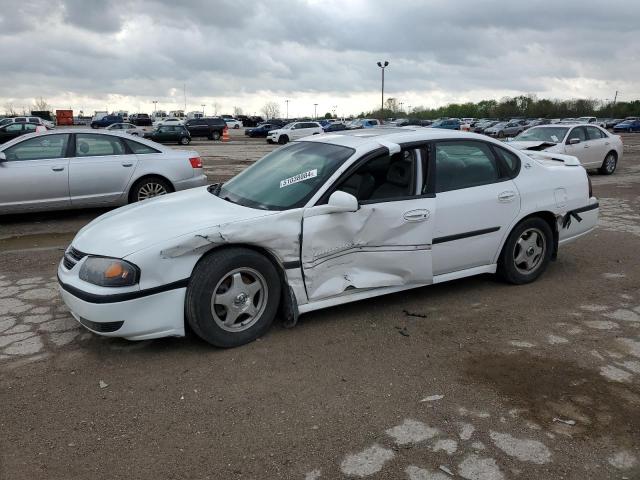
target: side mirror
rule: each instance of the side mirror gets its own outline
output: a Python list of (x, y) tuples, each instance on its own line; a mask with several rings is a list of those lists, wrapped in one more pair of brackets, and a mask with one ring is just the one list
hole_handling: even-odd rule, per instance
[(0, 152), (0, 162), (6, 162), (7, 160), (6, 154), (4, 152)]
[(328, 204), (314, 207), (307, 209), (304, 214), (304, 217), (309, 217), (337, 213), (356, 212), (359, 207), (357, 198), (350, 194), (339, 190), (332, 193), (328, 200)]
[(578, 138), (572, 138), (569, 140), (569, 144), (572, 145), (580, 143), (582, 141)]

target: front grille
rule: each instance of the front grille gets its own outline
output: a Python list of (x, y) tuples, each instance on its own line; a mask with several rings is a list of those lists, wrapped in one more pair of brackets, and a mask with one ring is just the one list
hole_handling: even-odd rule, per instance
[(79, 321), (82, 325), (91, 330), (96, 332), (103, 333), (111, 333), (116, 331), (120, 329), (123, 325), (125, 321), (101, 322), (94, 322), (79, 316)]
[(77, 250), (71, 246), (67, 250), (64, 255), (63, 262), (63, 266), (68, 270), (70, 270), (81, 260), (88, 255)]

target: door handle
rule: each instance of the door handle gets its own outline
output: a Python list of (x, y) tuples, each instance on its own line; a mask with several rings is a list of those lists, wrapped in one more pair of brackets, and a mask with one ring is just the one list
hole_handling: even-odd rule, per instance
[(124, 163), (123, 161), (122, 166), (125, 167), (130, 167), (134, 164), (132, 163), (128, 163), (130, 162)]
[(606, 144), (607, 146), (611, 143), (609, 142), (605, 142), (605, 146)]
[(56, 167), (52, 167), (52, 170), (57, 172), (65, 170), (63, 166), (54, 166)]
[(427, 220), (430, 216), (430, 211), (425, 209), (419, 209), (410, 211), (404, 213), (403, 217), (405, 221), (410, 222), (418, 222)]
[(585, 149), (590, 148), (589, 145), (585, 144), (584, 147)]
[(516, 196), (516, 193), (513, 191), (503, 191), (505, 192), (501, 192), (498, 196), (499, 201), (502, 202), (509, 202), (513, 200)]

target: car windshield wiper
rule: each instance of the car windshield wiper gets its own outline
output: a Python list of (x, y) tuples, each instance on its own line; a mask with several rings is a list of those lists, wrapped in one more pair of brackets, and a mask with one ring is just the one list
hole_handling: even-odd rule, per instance
[(216, 196), (219, 196), (223, 183), (216, 183), (209, 186), (208, 189), (209, 192)]

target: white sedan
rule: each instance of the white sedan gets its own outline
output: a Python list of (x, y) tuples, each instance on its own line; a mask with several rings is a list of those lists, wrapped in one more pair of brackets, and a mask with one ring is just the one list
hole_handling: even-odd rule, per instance
[(115, 123), (108, 126), (105, 130), (113, 132), (121, 132), (136, 136), (142, 136), (150, 130), (137, 126), (131, 123), (124, 122), (122, 123)]
[(198, 336), (218, 347), (234, 347), (251, 341), (266, 333), (278, 311), (291, 326), (300, 314), (353, 301), (478, 274), (497, 273), (509, 283), (522, 284), (536, 280), (558, 254), (558, 248), (594, 229), (600, 211), (586, 172), (574, 157), (536, 152), (524, 153), (488, 137), (470, 133), (435, 129), (369, 129), (337, 135), (321, 135), (293, 142), (272, 152), (228, 182), (161, 197), (115, 210), (94, 220), (77, 234), (57, 270), (62, 297), (75, 318), (92, 332), (135, 340), (184, 335), (187, 323)]
[(267, 143), (272, 143), (285, 144), (291, 141), (299, 139), (307, 136), (325, 133), (322, 127), (318, 122), (292, 122), (281, 128), (272, 130), (268, 132)]
[(521, 133), (508, 144), (522, 150), (541, 151), (571, 155), (577, 157), (585, 168), (597, 168), (601, 174), (610, 175), (614, 172), (623, 155), (623, 145), (621, 137), (610, 133), (601, 127), (591, 124), (553, 124), (533, 127)]
[(233, 129), (238, 129), (242, 127), (243, 127), (243, 123), (240, 120), (225, 118), (225, 122), (228, 128)]
[(195, 151), (175, 150), (144, 139), (118, 132), (78, 129), (55, 129), (47, 132), (23, 135), (0, 146), (0, 215), (10, 213), (92, 207), (119, 206), (175, 191), (206, 185), (206, 177), (203, 172), (201, 159)]

